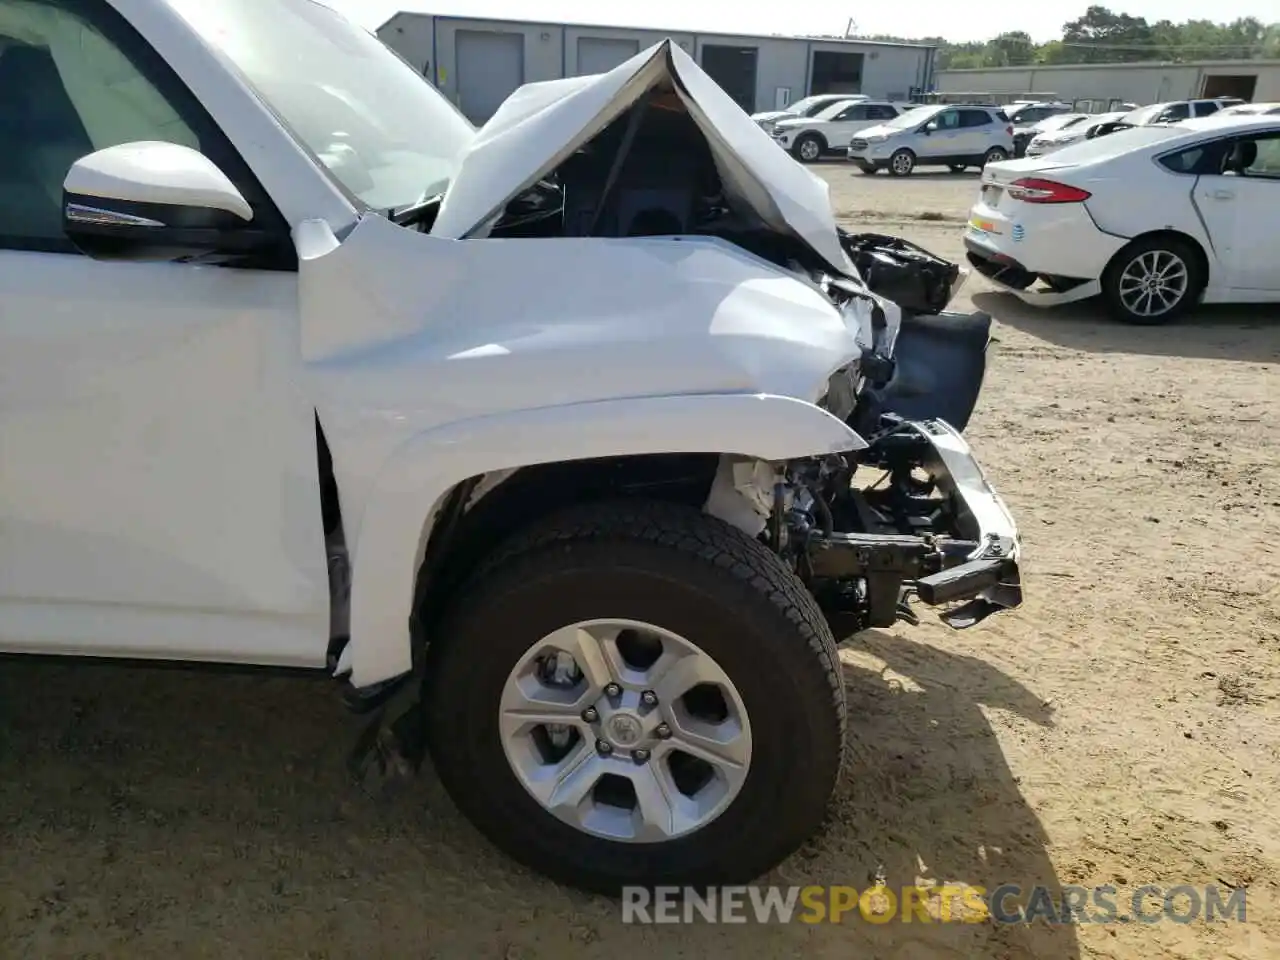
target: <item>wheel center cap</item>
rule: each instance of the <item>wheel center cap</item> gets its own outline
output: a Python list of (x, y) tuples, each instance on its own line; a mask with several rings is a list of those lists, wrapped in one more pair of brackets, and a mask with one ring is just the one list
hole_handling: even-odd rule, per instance
[(609, 718), (605, 726), (606, 732), (610, 739), (618, 746), (627, 747), (632, 746), (639, 742), (643, 735), (643, 725), (639, 719), (629, 714), (623, 713), (618, 713)]

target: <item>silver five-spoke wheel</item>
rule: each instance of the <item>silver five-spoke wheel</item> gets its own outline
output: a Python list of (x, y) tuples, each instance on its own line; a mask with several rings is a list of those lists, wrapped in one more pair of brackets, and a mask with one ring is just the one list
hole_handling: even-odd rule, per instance
[(744, 783), (751, 758), (751, 730), (741, 696), (723, 669), (695, 643), (660, 627), (637, 621), (608, 619), (580, 622), (556, 631), (534, 644), (513, 668), (502, 691), (499, 720), (504, 752), (521, 785), (551, 814), (583, 832), (616, 841), (661, 842), (696, 831), (716, 818), (731, 804)]

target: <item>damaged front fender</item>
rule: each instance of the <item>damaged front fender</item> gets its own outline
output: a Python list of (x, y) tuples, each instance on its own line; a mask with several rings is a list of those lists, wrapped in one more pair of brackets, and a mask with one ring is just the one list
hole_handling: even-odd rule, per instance
[(352, 553), (351, 642), (341, 664), (354, 688), (370, 687), (411, 671), (410, 622), (417, 574), (422, 562), (433, 521), (450, 491), (467, 479), (511, 468), (605, 457), (664, 453), (731, 453), (770, 462), (864, 449), (867, 443), (847, 425), (815, 405), (789, 397), (741, 394), (729, 395), (669, 396), (605, 401), (518, 411), (453, 423), (422, 433), (400, 447), (379, 473), (369, 493)]

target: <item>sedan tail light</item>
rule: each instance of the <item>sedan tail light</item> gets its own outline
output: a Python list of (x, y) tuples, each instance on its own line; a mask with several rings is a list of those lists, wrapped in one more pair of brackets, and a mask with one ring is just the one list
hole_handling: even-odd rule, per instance
[(1069, 185), (1049, 180), (1036, 178), (1022, 178), (1011, 184), (1006, 191), (1011, 198), (1030, 203), (1050, 204), (1083, 202), (1091, 196), (1090, 192)]
[(1014, 132), (1012, 125), (1006, 126), (1006, 135), (1012, 136)]

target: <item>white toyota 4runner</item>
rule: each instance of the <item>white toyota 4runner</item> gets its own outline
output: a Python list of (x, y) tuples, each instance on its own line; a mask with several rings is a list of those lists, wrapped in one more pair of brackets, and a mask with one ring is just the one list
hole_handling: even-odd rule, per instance
[(352, 706), (369, 712), (361, 761), (377, 768), (430, 755), (457, 805), (512, 857), (578, 887), (744, 881), (772, 868), (818, 828), (842, 765), (847, 711), (834, 635), (916, 619), (915, 597), (960, 628), (1020, 602), (1017, 529), (961, 437), (982, 380), (989, 317), (909, 316), (861, 281), (832, 218), (826, 186), (784, 153), (673, 43), (658, 44), (607, 74), (525, 86), (478, 132), (437, 91), (369, 34), (311, 0), (0, 0), (0, 650), (284, 666), (331, 671)]

